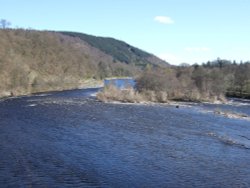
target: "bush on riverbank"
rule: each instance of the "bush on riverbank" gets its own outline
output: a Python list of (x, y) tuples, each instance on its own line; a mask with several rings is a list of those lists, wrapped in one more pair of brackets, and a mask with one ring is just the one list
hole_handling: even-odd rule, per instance
[(129, 88), (131, 87), (122, 90), (112, 85), (107, 85), (109, 86), (104, 87), (104, 89), (100, 92), (97, 94), (97, 98), (102, 101), (107, 102), (112, 101), (129, 102), (139, 102), (143, 101), (143, 99), (141, 95), (136, 91), (132, 88)]

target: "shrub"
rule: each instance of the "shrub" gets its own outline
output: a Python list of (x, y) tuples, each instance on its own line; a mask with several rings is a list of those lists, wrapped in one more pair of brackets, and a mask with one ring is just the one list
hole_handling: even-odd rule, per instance
[(144, 101), (144, 99), (142, 95), (141, 95), (132, 88), (127, 88), (122, 90), (112, 85), (109, 85), (105, 87), (104, 88), (101, 92), (100, 91), (97, 95), (97, 99), (98, 99), (105, 102), (113, 101), (128, 102), (135, 103)]

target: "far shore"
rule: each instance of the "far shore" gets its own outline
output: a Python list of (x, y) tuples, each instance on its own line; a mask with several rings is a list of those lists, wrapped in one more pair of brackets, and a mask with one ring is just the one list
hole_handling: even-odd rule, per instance
[(5, 99), (17, 98), (18, 97), (31, 96), (35, 95), (46, 94), (52, 92), (68, 91), (77, 89), (81, 89), (102, 88), (104, 86), (103, 81), (104, 80), (96, 80), (88, 79), (90, 80), (81, 81), (78, 87), (69, 88), (63, 89), (50, 89), (34, 92), (16, 92), (16, 93), (12, 91), (7, 91), (0, 93), (0, 100)]

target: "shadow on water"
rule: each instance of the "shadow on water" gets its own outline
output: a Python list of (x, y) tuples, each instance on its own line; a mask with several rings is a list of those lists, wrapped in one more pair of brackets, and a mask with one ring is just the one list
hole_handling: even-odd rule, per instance
[[(202, 113), (202, 109), (217, 108), (211, 105), (194, 105), (190, 107), (184, 107), (176, 108), (172, 106), (160, 105), (107, 104), (96, 101), (94, 97), (89, 97), (99, 89), (86, 89), (51, 93), (0, 101), (0, 187), (250, 187), (250, 165), (249, 161), (250, 155), (250, 132), (249, 121), (228, 118), (217, 116), (211, 113)], [(240, 111), (244, 105), (236, 107), (232, 104), (224, 108), (236, 108)]]

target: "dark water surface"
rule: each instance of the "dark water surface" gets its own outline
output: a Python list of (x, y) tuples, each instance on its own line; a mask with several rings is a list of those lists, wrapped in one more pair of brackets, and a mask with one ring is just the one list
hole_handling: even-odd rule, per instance
[(237, 119), (230, 119), (210, 113), (204, 113), (204, 109), (214, 109), (219, 107), (249, 113), (250, 105), (247, 101), (237, 101), (229, 105), (220, 106), (212, 105), (195, 105), (191, 107), (176, 108), (172, 106), (156, 105), (105, 104), (97, 101), (89, 95), (93, 93), (98, 89), (88, 89), (51, 93), (47, 95), (41, 95), (4, 100), (0, 101), (0, 187), (250, 187), (250, 121)]

